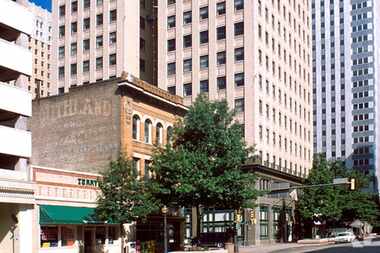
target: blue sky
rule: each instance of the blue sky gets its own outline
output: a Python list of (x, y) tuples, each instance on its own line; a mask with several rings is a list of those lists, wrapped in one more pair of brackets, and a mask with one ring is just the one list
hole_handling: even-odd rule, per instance
[(30, 1), (35, 3), (35, 4), (40, 6), (43, 7), (43, 8), (48, 10), (51, 11), (51, 0), (32, 0)]

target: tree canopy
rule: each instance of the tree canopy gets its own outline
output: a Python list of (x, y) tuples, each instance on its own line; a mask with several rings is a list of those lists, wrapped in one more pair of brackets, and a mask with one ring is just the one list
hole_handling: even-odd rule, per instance
[(198, 96), (195, 102), (189, 109), (183, 120), (177, 123), (174, 129), (172, 144), (157, 149), (153, 157), (152, 170), (156, 177), (152, 185), (155, 189), (156, 197), (165, 204), (186, 207), (195, 207), (199, 206), (216, 208), (235, 209), (245, 206), (251, 205), (258, 195), (255, 186), (255, 178), (253, 174), (242, 171), (241, 165), (245, 163), (251, 150), (246, 147), (242, 134), (242, 127), (234, 121), (234, 113), (229, 109), (226, 101), (211, 102), (203, 96)]
[(146, 218), (148, 215), (157, 211), (160, 205), (152, 194), (149, 187), (147, 187), (148, 182), (144, 180), (138, 180), (137, 171), (133, 166), (132, 162), (122, 157), (121, 156), (118, 160), (110, 162), (109, 168), (102, 174), (102, 178), (98, 180), (101, 193), (98, 198), (98, 205), (96, 210), (97, 216), (104, 220), (109, 220), (116, 223), (122, 224)]
[(316, 156), (314, 159), (313, 167), (305, 183), (307, 185), (325, 184), (332, 183), (334, 178), (355, 178), (357, 190), (350, 191), (347, 186), (328, 186), (312, 188), (304, 188), (298, 204), (300, 213), (305, 219), (314, 219), (316, 214), (321, 219), (325, 221), (344, 222), (349, 222), (358, 219), (369, 222), (373, 224), (376, 220), (379, 211), (375, 196), (368, 192), (362, 190), (368, 186), (368, 178), (359, 172), (345, 168), (343, 162), (337, 161), (327, 161), (323, 156)]

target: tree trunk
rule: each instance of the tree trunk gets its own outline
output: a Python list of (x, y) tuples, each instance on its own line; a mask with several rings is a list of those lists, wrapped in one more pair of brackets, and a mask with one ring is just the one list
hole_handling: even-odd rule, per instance
[(125, 237), (125, 233), (123, 224), (120, 224), (120, 228), (119, 228), (121, 243), (120, 242), (121, 247), (121, 251), (122, 253), (126, 253), (125, 249), (124, 248)]

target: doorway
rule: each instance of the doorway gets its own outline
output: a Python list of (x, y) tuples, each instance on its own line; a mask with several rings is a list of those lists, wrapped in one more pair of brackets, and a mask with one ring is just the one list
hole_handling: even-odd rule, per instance
[(84, 234), (84, 253), (93, 253), (94, 241), (94, 230), (92, 229), (85, 229)]

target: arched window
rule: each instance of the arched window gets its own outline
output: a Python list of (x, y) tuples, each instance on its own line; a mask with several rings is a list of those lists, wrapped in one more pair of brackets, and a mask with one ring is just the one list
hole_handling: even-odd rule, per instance
[(150, 119), (146, 119), (144, 125), (144, 139), (145, 143), (151, 143), (152, 129), (152, 123)]
[(133, 118), (132, 127), (132, 131), (133, 139), (138, 140), (140, 139), (140, 119), (138, 115), (134, 115)]
[(170, 125), (167, 129), (167, 142), (168, 144), (171, 143), (172, 139), (173, 131), (173, 129)]
[(156, 126), (156, 143), (157, 145), (161, 145), (163, 142), (163, 127), (161, 123), (158, 123)]

